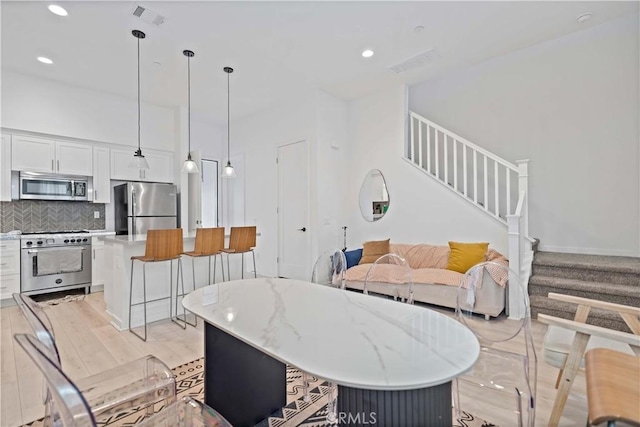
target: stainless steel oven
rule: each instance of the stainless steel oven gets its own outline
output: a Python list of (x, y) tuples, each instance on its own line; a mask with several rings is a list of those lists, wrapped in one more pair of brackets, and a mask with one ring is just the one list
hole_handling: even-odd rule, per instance
[(87, 201), (89, 192), (90, 180), (86, 177), (55, 175), (51, 175), (26, 172), (20, 172), (18, 185), (19, 199), (52, 200)]
[(21, 292), (27, 294), (35, 294), (65, 290), (84, 287), (88, 293), (91, 282), (91, 241), (90, 237), (79, 232), (68, 233), (22, 235), (21, 240)]

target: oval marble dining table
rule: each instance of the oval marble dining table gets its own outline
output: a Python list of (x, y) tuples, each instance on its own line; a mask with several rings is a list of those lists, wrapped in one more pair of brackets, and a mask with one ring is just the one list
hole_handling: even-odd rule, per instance
[(367, 425), (366, 415), (373, 413), (378, 426), (411, 425), (447, 426), (452, 424), (451, 409), (451, 380), (470, 369), (479, 355), (479, 343), (471, 331), (454, 319), (427, 308), (297, 280), (264, 278), (219, 283), (201, 288), (187, 295), (182, 303), (185, 308), (205, 320), (205, 402), (216, 409), (236, 427), (252, 426), (286, 404), (286, 363), (313, 375), (338, 384), (338, 415), (344, 414), (342, 418), (361, 421), (348, 425)]

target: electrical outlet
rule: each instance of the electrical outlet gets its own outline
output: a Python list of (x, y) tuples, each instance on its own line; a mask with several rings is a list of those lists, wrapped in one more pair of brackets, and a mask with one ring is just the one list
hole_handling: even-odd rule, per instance
[(98, 211), (94, 211), (94, 219), (99, 219), (100, 217), (100, 212)]

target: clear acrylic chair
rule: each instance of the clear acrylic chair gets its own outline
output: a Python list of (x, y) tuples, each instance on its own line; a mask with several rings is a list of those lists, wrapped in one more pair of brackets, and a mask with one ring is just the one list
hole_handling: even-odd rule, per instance
[[(338, 249), (332, 249), (321, 254), (314, 264), (312, 272), (311, 282), (314, 283), (345, 290), (345, 273), (347, 269), (346, 258), (343, 251)], [(329, 396), (327, 407), (327, 419), (332, 425), (338, 422), (336, 409), (337, 399), (337, 385), (334, 383), (329, 383)], [(303, 400), (310, 403), (309, 386), (309, 374), (302, 370), (303, 392)]]
[[(172, 372), (162, 361), (151, 355), (147, 355), (131, 362), (79, 380), (74, 381), (82, 391), (91, 411), (98, 420), (134, 407), (145, 407), (148, 414), (153, 413), (153, 404), (162, 399), (167, 406), (176, 400), (176, 390), (175, 379)], [(41, 344), (46, 357), (61, 368), (60, 356), (55, 342), (53, 329), (50, 320), (40, 305), (28, 296), (21, 294), (14, 293), (13, 297), (33, 331), (34, 335)], [(45, 382), (43, 397), (43, 403), (45, 407), (45, 426), (53, 425), (53, 409), (54, 403)]]
[(173, 427), (177, 426), (186, 427), (232, 427), (230, 423), (216, 411), (207, 405), (190, 397), (186, 396), (168, 407), (164, 408), (156, 414), (135, 425), (138, 427)]
[[(57, 363), (48, 356), (49, 352), (45, 345), (31, 335), (21, 334), (15, 334), (14, 338), (41, 371), (44, 377), (54, 402), (51, 416), (56, 426), (69, 427), (97, 427), (98, 424), (89, 400), (84, 391), (65, 374)], [(146, 427), (157, 426), (172, 427), (176, 426), (193, 427), (232, 427), (224, 418), (211, 408), (189, 397), (185, 397), (179, 401), (166, 404), (161, 411), (148, 417), (137, 425)]]
[[(516, 274), (503, 264), (492, 262), (483, 262), (469, 269), (462, 278), (457, 292), (456, 315), (459, 321), (469, 328), (479, 340), (481, 348), (478, 360), (471, 370), (454, 381), (453, 398), (457, 416), (465, 409), (465, 403), (461, 401), (461, 395), (465, 398), (468, 405), (474, 405), (473, 409), (468, 411), (481, 418), (495, 420), (497, 413), (513, 414), (513, 418), (498, 424), (534, 427), (536, 402), (536, 379), (537, 359), (532, 336), (529, 300), (527, 291), (517, 278)], [(524, 307), (524, 316), (520, 319), (499, 319), (489, 322), (485, 320), (482, 314), (473, 313), (476, 297), (484, 282), (491, 279), (490, 271), (509, 274), (509, 291), (517, 295)], [(506, 341), (509, 348), (521, 347), (521, 352), (506, 351), (499, 348)]]
[(411, 269), (405, 259), (395, 254), (389, 253), (378, 258), (371, 266), (366, 274), (363, 288), (363, 292), (366, 296), (371, 292), (379, 294), (392, 296), (396, 300), (406, 303), (413, 304), (414, 300), (413, 289), (413, 274)]
[(345, 289), (345, 273), (347, 269), (346, 259), (343, 251), (337, 249), (333, 249), (323, 253), (316, 261), (313, 267), (312, 273), (311, 282), (314, 283)]
[(64, 427), (92, 427), (97, 424), (88, 402), (78, 388), (61, 369), (58, 363), (50, 357), (50, 352), (48, 348), (33, 336), (25, 334), (15, 334), (14, 338), (36, 365), (44, 376), (54, 403), (51, 407), (53, 411), (50, 415), (51, 424), (60, 425)]

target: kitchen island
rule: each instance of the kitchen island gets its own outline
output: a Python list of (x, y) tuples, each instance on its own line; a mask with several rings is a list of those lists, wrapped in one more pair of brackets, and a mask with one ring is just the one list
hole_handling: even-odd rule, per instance
[[(107, 314), (111, 317), (111, 323), (117, 330), (125, 330), (129, 328), (128, 318), (129, 308), (129, 295), (131, 272), (131, 257), (145, 255), (146, 233), (138, 235), (128, 235), (106, 236), (101, 238), (105, 244), (105, 259), (107, 263), (104, 274), (104, 296)], [(170, 300), (161, 298), (169, 298), (171, 292), (175, 293), (175, 287), (177, 271), (177, 261), (173, 261), (173, 276), (170, 280), (171, 270), (169, 262), (155, 263), (148, 263), (146, 268), (147, 290), (147, 301), (158, 300), (147, 304), (147, 322), (169, 319), (172, 312)], [(210, 283), (207, 279), (208, 271), (208, 259), (204, 257), (194, 261), (197, 286), (202, 286)], [(136, 261), (133, 274), (134, 288), (133, 303), (140, 302), (143, 296), (142, 275), (142, 266)], [(191, 258), (183, 257), (182, 264), (185, 291), (188, 292), (194, 289)], [(143, 305), (133, 307), (132, 318), (132, 327), (143, 325)], [(194, 250), (195, 232), (184, 232), (184, 252)], [(215, 281), (222, 281), (222, 274), (220, 270), (220, 261), (212, 259), (211, 273), (213, 277), (214, 261), (217, 265)], [(232, 274), (239, 274), (238, 266), (239, 261), (231, 259)], [(225, 274), (227, 266), (225, 258)], [(224, 238), (229, 239), (227, 233)]]
[[(101, 238), (105, 244), (105, 258), (107, 262), (105, 274), (104, 297), (107, 313), (111, 318), (111, 323), (117, 330), (125, 330), (129, 328), (129, 296), (131, 272), (131, 257), (145, 254), (146, 234), (140, 235), (125, 235), (109, 236)], [(147, 301), (158, 300), (147, 304), (147, 321), (151, 322), (170, 318), (171, 305), (168, 297), (175, 292), (175, 285), (178, 261), (173, 261), (173, 277), (171, 277), (171, 270), (169, 262), (155, 263), (149, 263), (146, 268), (147, 292)], [(135, 263), (133, 276), (134, 286), (133, 302), (140, 302), (143, 298), (143, 288), (142, 283), (143, 277), (141, 263)], [(143, 305), (133, 307), (132, 318), (132, 326), (137, 327), (143, 325)], [(184, 235), (184, 250), (188, 251), (194, 249), (195, 233)], [(185, 290), (193, 290), (193, 285), (191, 280), (191, 266), (188, 262), (189, 269), (187, 274), (183, 273)], [(197, 277), (206, 277), (207, 267), (196, 270)], [(186, 264), (183, 259), (183, 269)]]
[(183, 307), (205, 320), (205, 402), (216, 409), (236, 427), (252, 426), (286, 404), (286, 363), (312, 375), (338, 384), (338, 419), (349, 419), (349, 425), (374, 424), (371, 414), (376, 418), (375, 424), (386, 426), (452, 426), (451, 381), (471, 368), (479, 355), (479, 343), (471, 331), (454, 319), (426, 308), (296, 280), (259, 278), (217, 284), (196, 290), (184, 298)]

